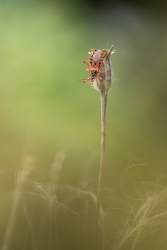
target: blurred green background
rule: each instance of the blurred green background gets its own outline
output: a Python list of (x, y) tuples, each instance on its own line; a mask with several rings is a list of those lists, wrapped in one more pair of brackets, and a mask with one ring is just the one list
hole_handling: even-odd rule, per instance
[[(0, 1), (0, 141), (0, 149), (1, 191), (2, 195), (11, 190), (15, 181), (15, 177), (24, 155), (33, 155), (38, 161), (39, 169), (48, 175), (56, 152), (63, 151), (66, 155), (66, 159), (63, 165), (60, 182), (79, 186), (82, 180), (86, 180), (91, 186), (96, 189), (99, 164), (100, 140), (100, 102), (99, 93), (92, 89), (90, 85), (83, 84), (83, 80), (73, 81), (77, 79), (84, 79), (88, 77), (83, 60), (88, 59), (89, 48), (109, 48), (113, 44), (117, 52), (111, 57), (114, 70), (115, 80), (108, 97), (107, 120), (107, 137), (105, 171), (103, 186), (112, 188), (117, 197), (121, 197), (121, 186), (123, 181), (126, 192), (136, 195), (132, 187), (135, 181), (145, 181), (155, 183), (159, 177), (167, 175), (167, 119), (166, 115), (167, 111), (167, 29), (166, 4), (162, 1), (158, 3), (149, 1), (142, 2), (103, 1), (12, 1)], [(128, 167), (126, 176), (122, 181), (121, 176)], [(162, 182), (166, 182), (165, 176)]]
[(116, 3), (112, 5), (107, 2), (103, 5), (89, 5), (83, 2), (65, 2), (61, 4), (57, 1), (40, 2), (36, 1), (30, 2), (5, 1), (1, 2), (0, 15), (1, 20), (0, 24), (1, 38), (0, 55), (1, 70), (0, 93), (1, 97), (0, 161), (2, 167), (18, 166), (23, 150), (38, 157), (47, 168), (53, 160), (55, 152), (61, 150), (65, 152), (67, 157), (66, 161), (67, 173), (71, 172), (70, 168), (74, 168), (78, 172), (83, 171), (83, 165), (93, 154), (95, 162), (91, 162), (98, 170), (98, 157), (100, 145), (100, 107), (99, 94), (88, 85), (84, 85), (82, 81), (73, 81), (77, 79), (84, 79), (88, 77), (83, 60), (89, 59), (87, 52), (90, 48), (109, 48), (112, 43), (118, 52), (111, 57), (115, 74), (115, 82), (109, 94), (107, 117), (107, 127), (106, 168), (111, 174), (109, 178), (112, 184), (116, 175), (126, 168), (129, 163), (146, 164), (144, 172), (155, 177), (157, 173), (166, 169), (166, 132), (167, 128), (166, 109), (166, 84), (167, 74), (166, 70), (167, 52), (166, 47), (167, 37), (165, 13), (147, 5), (137, 5)]

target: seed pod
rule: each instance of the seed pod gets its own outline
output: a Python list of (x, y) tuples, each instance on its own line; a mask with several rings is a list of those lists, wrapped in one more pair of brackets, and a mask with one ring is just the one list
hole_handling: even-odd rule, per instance
[(110, 58), (111, 54), (115, 53), (115, 50), (113, 50), (113, 45), (108, 51), (104, 49), (100, 50), (97, 50), (94, 54), (92, 58), (96, 64), (102, 55), (103, 59), (103, 62), (100, 68), (98, 73), (97, 73), (95, 78), (94, 76), (94, 80), (92, 83), (93, 87), (98, 91), (103, 92), (107, 92), (108, 90), (111, 86), (114, 80), (114, 76), (113, 71), (112, 64), (110, 60)]

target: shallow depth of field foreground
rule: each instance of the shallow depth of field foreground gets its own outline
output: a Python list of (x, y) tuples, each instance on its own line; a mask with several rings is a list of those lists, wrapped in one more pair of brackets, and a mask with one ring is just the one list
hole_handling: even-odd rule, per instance
[[(153, 4), (148, 0), (143, 3), (127, 1), (116, 1), (111, 3), (107, 0), (102, 3), (98, 1), (51, 1), (0, 1), (0, 30), (1, 34), (0, 47), (0, 165), (0, 249), (5, 250), (139, 250), (167, 250), (167, 138), (167, 75), (166, 66), (167, 51), (166, 6)], [(90, 76), (83, 61), (89, 58), (88, 52), (90, 48), (110, 48), (113, 43), (116, 53), (111, 57), (114, 70), (115, 80), (108, 94), (105, 163), (101, 197), (100, 213), (97, 227), (95, 229), (95, 218), (100, 152), (100, 94), (89, 85), (82, 82)]]

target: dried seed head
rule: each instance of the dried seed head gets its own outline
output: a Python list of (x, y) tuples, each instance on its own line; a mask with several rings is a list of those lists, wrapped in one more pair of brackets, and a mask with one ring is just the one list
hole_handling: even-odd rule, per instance
[(115, 53), (114, 49), (113, 51), (113, 46), (108, 50), (103, 49), (101, 50), (96, 50), (93, 55), (92, 59), (93, 59), (96, 64), (101, 57), (102, 59), (102, 63), (99, 69), (99, 71), (94, 78), (94, 80), (92, 83), (93, 86), (97, 91), (102, 92), (107, 92), (108, 90), (111, 86), (114, 80), (114, 77), (112, 65), (110, 59), (111, 54)]

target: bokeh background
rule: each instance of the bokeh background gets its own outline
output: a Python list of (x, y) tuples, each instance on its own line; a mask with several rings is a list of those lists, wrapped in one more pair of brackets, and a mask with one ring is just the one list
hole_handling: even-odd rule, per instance
[[(39, 178), (41, 173), (46, 177), (50, 175), (50, 171), (55, 155), (59, 151), (63, 152), (66, 157), (61, 171), (59, 183), (67, 184), (77, 188), (82, 186), (87, 187), (96, 191), (99, 163), (100, 141), (100, 102), (99, 93), (92, 89), (90, 85), (83, 84), (83, 79), (88, 77), (83, 60), (88, 59), (89, 48), (109, 48), (112, 44), (117, 51), (112, 57), (115, 80), (108, 97), (107, 120), (107, 134), (106, 157), (103, 186), (110, 189), (113, 196), (122, 201), (124, 195), (122, 190), (135, 201), (136, 194), (143, 195), (147, 190), (149, 185), (153, 186), (157, 183), (165, 186), (167, 182), (167, 71), (167, 30), (166, 1), (108, 1), (36, 1), (0, 1), (0, 141), (1, 201), (3, 205), (1, 209), (1, 239), (3, 239), (8, 222), (8, 217), (12, 203), (11, 193), (14, 189), (17, 173), (25, 156), (34, 156), (38, 170), (33, 178)], [(136, 183), (140, 183), (142, 187), (134, 188)], [(30, 245), (28, 249), (35, 249)], [(48, 249), (52, 249), (51, 245)]]

